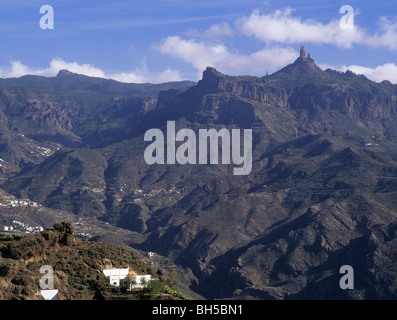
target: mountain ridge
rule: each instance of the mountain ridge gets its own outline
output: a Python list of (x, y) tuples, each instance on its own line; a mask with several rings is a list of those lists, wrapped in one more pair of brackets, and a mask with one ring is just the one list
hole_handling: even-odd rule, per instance
[[(36, 200), (50, 210), (66, 211), (77, 218), (88, 219), (106, 231), (106, 222), (121, 233), (117, 238), (109, 232), (109, 237), (139, 250), (154, 252), (171, 260), (190, 274), (186, 282), (192, 290), (209, 299), (317, 299), (394, 299), (396, 284), (394, 280), (386, 287), (381, 282), (395, 274), (394, 248), (397, 204), (394, 199), (397, 192), (397, 134), (396, 115), (397, 87), (386, 82), (376, 83), (350, 72), (324, 71), (317, 67), (313, 59), (304, 55), (288, 66), (271, 75), (260, 77), (224, 75), (210, 66), (203, 73), (203, 77), (196, 85), (160, 91), (157, 97), (132, 95), (120, 98), (111, 95), (100, 101), (95, 84), (86, 96), (86, 104), (67, 104), (65, 109), (83, 113), (85, 107), (96, 110), (81, 119), (79, 130), (68, 130), (84, 141), (71, 146), (65, 145), (29, 165), (23, 164), (7, 177), (1, 188), (16, 197)], [(147, 129), (156, 128), (166, 132), (166, 121), (176, 121), (176, 129), (188, 128), (196, 132), (201, 129), (253, 129), (253, 171), (247, 176), (233, 176), (231, 165), (147, 165), (143, 157), (146, 145), (143, 137)], [(357, 272), (357, 289), (350, 291), (339, 289), (339, 264), (351, 264)], [(40, 142), (53, 146), (46, 136), (40, 136)], [(67, 116), (54, 129), (68, 125)], [(37, 142), (31, 134), (22, 138)], [(22, 98), (21, 115), (27, 105)], [(58, 79), (76, 77), (67, 73)], [(97, 234), (94, 239), (106, 238), (104, 234)], [(89, 135), (94, 143), (87, 145)]]

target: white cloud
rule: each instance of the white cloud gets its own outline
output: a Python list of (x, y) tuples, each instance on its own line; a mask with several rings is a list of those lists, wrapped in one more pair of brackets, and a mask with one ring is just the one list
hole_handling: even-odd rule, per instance
[(162, 54), (167, 54), (181, 59), (186, 62), (191, 63), (197, 70), (203, 71), (208, 66), (216, 66), (221, 61), (230, 57), (230, 54), (225, 46), (221, 44), (211, 45), (207, 45), (203, 42), (199, 42), (191, 39), (189, 40), (185, 40), (177, 36), (171, 36), (164, 39), (160, 45), (156, 47)]
[(48, 76), (48, 77), (55, 76), (62, 69), (66, 69), (72, 72), (94, 77), (105, 77), (105, 73), (100, 69), (96, 68), (89, 64), (83, 64), (81, 65), (75, 62), (66, 62), (59, 58), (55, 58), (50, 62), (50, 66), (47, 68), (39, 69), (30, 67), (24, 64), (20, 61), (10, 61), (11, 67), (5, 68), (0, 69), (0, 77), (5, 78), (13, 78), (20, 77), (26, 75), (31, 75)]
[(161, 72), (152, 72), (147, 69), (146, 64), (140, 67), (133, 71), (126, 73), (121, 73), (113, 74), (109, 77), (117, 81), (131, 83), (161, 83), (173, 81), (181, 81), (182, 79), (179, 70), (175, 70), (168, 68)]
[[(362, 45), (377, 48), (386, 48), (390, 50), (397, 50), (397, 20), (393, 21), (385, 17), (380, 18), (378, 31), (370, 34), (367, 30), (361, 28), (356, 24), (354, 30), (344, 30), (339, 27), (339, 20), (333, 20), (327, 23), (322, 23), (315, 20), (305, 20), (293, 15), (293, 8), (264, 13), (257, 10), (230, 23), (219, 23), (211, 25), (208, 29), (202, 32), (191, 30), (185, 33), (185, 38), (178, 36), (167, 36), (154, 48), (162, 54), (177, 58), (194, 67), (197, 71), (196, 80), (201, 79), (202, 71), (208, 66), (216, 67), (221, 72), (234, 75), (241, 74), (263, 75), (267, 72), (271, 73), (292, 62), (297, 58), (298, 52), (290, 46), (298, 47), (302, 44), (326, 44), (336, 46), (340, 48), (351, 48), (355, 45)], [(134, 70), (110, 73), (90, 64), (80, 64), (76, 62), (67, 62), (60, 58), (54, 58), (47, 68), (33, 68), (18, 61), (12, 61), (9, 67), (0, 69), (0, 78), (19, 77), (26, 74), (48, 76), (55, 76), (62, 69), (89, 76), (113, 79), (123, 82), (146, 83), (144, 82), (157, 83), (182, 80), (180, 70), (168, 68), (155, 72), (148, 70), (145, 63)], [(356, 73), (361, 73), (375, 81), (381, 81), (387, 79), (397, 84), (397, 68), (395, 64), (385, 64), (374, 68), (354, 65), (337, 68), (333, 68), (341, 71), (349, 69)], [(231, 47), (242, 38), (254, 38), (257, 43), (263, 43), (264, 48), (242, 53)], [(231, 41), (225, 44), (225, 38)]]
[[(313, 20), (303, 20), (299, 17), (292, 17), (293, 10), (289, 7), (283, 11), (277, 10), (268, 14), (262, 14), (256, 9), (251, 15), (240, 18), (235, 21), (235, 28), (242, 34), (249, 37), (254, 37), (259, 40), (268, 43), (296, 44), (301, 43), (328, 44), (334, 45), (340, 48), (351, 48), (355, 45), (362, 45), (379, 48), (386, 48), (393, 51), (397, 49), (397, 21), (392, 21), (385, 17), (379, 18), (379, 31), (373, 34), (369, 33), (364, 29), (355, 24), (353, 30), (348, 30), (340, 28), (340, 20), (333, 20), (326, 24)], [(358, 10), (355, 10), (354, 16), (358, 15)]]
[(291, 48), (273, 47), (269, 48), (265, 48), (247, 55), (232, 54), (230, 58), (219, 62), (219, 68), (234, 73), (246, 73), (260, 76), (265, 74), (267, 72), (271, 73), (288, 64), (293, 62), (298, 57), (298, 52)]
[(345, 65), (338, 67), (336, 67), (324, 64), (318, 66), (324, 70), (328, 68), (342, 72), (349, 70), (356, 74), (361, 75), (361, 74), (365, 76), (369, 79), (376, 82), (381, 82), (387, 80), (392, 83), (397, 84), (397, 65), (393, 63), (386, 63), (373, 68), (356, 65), (351, 65), (347, 66)]
[(35, 72), (32, 70), (27, 66), (23, 64), (19, 61), (12, 61), (11, 64), (11, 68), (0, 69), (0, 77), (3, 78), (11, 78), (20, 77), (27, 74), (32, 74)]
[(225, 22), (225, 23), (211, 25), (207, 30), (203, 32), (199, 32), (199, 31), (195, 29), (187, 31), (185, 34), (188, 37), (193, 39), (205, 41), (209, 42), (214, 43), (220, 42), (223, 37), (228, 36), (232, 36), (236, 34), (236, 32), (234, 28), (229, 24)]
[(392, 22), (387, 17), (381, 17), (379, 21), (380, 28), (380, 32), (376, 33), (376, 34), (371, 36), (367, 36), (366, 44), (373, 47), (384, 47), (388, 49), (393, 51), (397, 50), (397, 21)]
[(244, 35), (250, 37), (252, 36), (264, 42), (269, 43), (274, 42), (288, 44), (306, 43), (327, 44), (332, 44), (342, 48), (351, 48), (354, 43), (363, 43), (365, 36), (365, 31), (357, 26), (352, 30), (345, 30), (340, 28), (339, 24), (339, 20), (333, 20), (326, 24), (321, 23), (314, 20), (303, 20), (298, 17), (292, 17), (293, 10), (289, 8), (283, 11), (277, 10), (269, 14), (262, 14), (257, 10), (247, 17), (243, 17), (235, 21), (236, 28)]
[(53, 58), (48, 68), (33, 68), (26, 65), (19, 61), (10, 61), (10, 67), (0, 68), (0, 78), (17, 78), (26, 75), (34, 75), (50, 77), (56, 76), (60, 70), (65, 69), (71, 72), (80, 74), (92, 77), (96, 77), (117, 80), (115, 81), (134, 83), (161, 83), (171, 81), (180, 81), (181, 78), (179, 70), (175, 70), (168, 68), (163, 71), (157, 72), (149, 71), (145, 64), (135, 70), (128, 72), (115, 73), (107, 74), (101, 69), (88, 64), (80, 64), (76, 62), (67, 62), (60, 58)]
[(70, 72), (82, 74), (87, 76), (96, 77), (106, 78), (106, 76), (104, 72), (100, 69), (93, 66), (89, 64), (83, 64), (81, 65), (75, 62), (66, 62), (60, 58), (56, 58), (51, 61), (50, 66), (47, 70), (47, 75), (52, 76), (56, 75), (59, 71), (59, 70), (64, 69), (69, 70)]
[(348, 66), (344, 66), (340, 69), (343, 71), (349, 70), (357, 74), (363, 74), (368, 78), (376, 82), (381, 82), (384, 80), (388, 80), (393, 83), (397, 84), (397, 66), (393, 63), (388, 63), (381, 65), (374, 68), (370, 68), (361, 66), (354, 65)]
[[(233, 74), (245, 74), (262, 75), (266, 72), (273, 72), (295, 60), (299, 54), (289, 46), (312, 43), (332, 45), (344, 49), (351, 49), (356, 45), (360, 45), (378, 48), (386, 48), (390, 50), (397, 50), (397, 21), (392, 21), (382, 16), (379, 21), (379, 28), (377, 32), (371, 33), (355, 24), (353, 30), (340, 28), (340, 19), (334, 19), (327, 23), (322, 23), (315, 20), (303, 20), (302, 18), (293, 16), (293, 9), (288, 8), (284, 10), (278, 10), (268, 13), (262, 13), (258, 10), (254, 10), (251, 14), (237, 19), (232, 23), (214, 24), (204, 31), (191, 30), (185, 33), (186, 40), (179, 36), (171, 36), (164, 38), (160, 44), (155, 47), (160, 53), (177, 58), (193, 66), (197, 71), (197, 79), (201, 78), (201, 72), (209, 65), (224, 73)], [(372, 69), (358, 66), (349, 66), (352, 71), (364, 74), (369, 78), (375, 81), (382, 81), (386, 79), (395, 82), (397, 72), (394, 64), (386, 64)], [(227, 46), (222, 40), (232, 37), (241, 36), (258, 40), (265, 43), (265, 48), (249, 53), (242, 54)], [(355, 10), (354, 15), (359, 14), (359, 10)], [(233, 43), (233, 39), (228, 43)]]
[(264, 75), (267, 71), (272, 72), (283, 66), (294, 61), (299, 53), (290, 48), (283, 48), (279, 47), (265, 48), (247, 55), (242, 55), (238, 53), (230, 51), (224, 44), (212, 44), (202, 41), (198, 41), (190, 39), (186, 40), (176, 36), (172, 36), (164, 39), (156, 48), (163, 54), (167, 54), (171, 56), (179, 58), (193, 66), (198, 72), (197, 78), (201, 78), (201, 72), (208, 66), (214, 67), (225, 73), (233, 74), (238, 73), (250, 73), (256, 75)]

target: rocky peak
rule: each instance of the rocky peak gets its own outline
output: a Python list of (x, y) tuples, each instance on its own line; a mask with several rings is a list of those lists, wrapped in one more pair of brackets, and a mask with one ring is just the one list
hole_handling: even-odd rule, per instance
[(203, 80), (211, 79), (220, 77), (224, 77), (224, 75), (220, 72), (215, 69), (216, 68), (211, 67), (207, 67), (205, 71), (204, 69), (203, 76)]
[(302, 84), (304, 82), (312, 83), (317, 81), (321, 79), (329, 78), (326, 72), (317, 66), (314, 60), (310, 55), (310, 53), (306, 54), (306, 50), (303, 45), (300, 50), (300, 54), (297, 58), (293, 63), (286, 66), (278, 71), (267, 78), (268, 82), (277, 85), (285, 86), (289, 87)]
[(300, 57), (301, 59), (305, 59), (306, 57), (306, 51), (304, 46), (301, 46), (300, 51)]
[(214, 68), (212, 67), (207, 67), (205, 71), (203, 73), (203, 78), (198, 83), (198, 87), (206, 93), (215, 92), (221, 89), (223, 89), (223, 85), (226, 81), (226, 77), (221, 73)]
[(317, 66), (314, 61), (311, 57), (309, 52), (307, 56), (306, 55), (306, 50), (304, 46), (301, 46), (300, 51), (300, 55), (296, 60), (294, 63), (294, 64), (301, 65), (305, 65), (311, 67), (317, 67)]
[(68, 71), (70, 70), (63, 69), (59, 71), (57, 76), (73, 75), (75, 73)]
[(53, 244), (66, 245), (72, 245), (81, 241), (73, 236), (73, 228), (71, 224), (66, 222), (61, 222), (63, 223), (56, 223), (53, 230), (46, 230), (42, 232), (43, 236), (46, 240), (51, 240)]

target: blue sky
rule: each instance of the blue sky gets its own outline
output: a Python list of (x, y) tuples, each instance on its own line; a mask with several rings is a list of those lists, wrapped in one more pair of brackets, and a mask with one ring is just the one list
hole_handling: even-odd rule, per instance
[[(395, 0), (374, 1), (370, 0), (319, 0), (315, 1), (237, 0), (146, 0), (142, 1), (126, 0), (0, 0), (0, 32), (2, 41), (0, 59), (0, 78), (17, 77), (27, 74), (54, 76), (61, 69), (65, 68), (75, 72), (127, 82), (159, 82), (188, 79), (198, 81), (206, 66), (212, 66), (224, 73), (233, 75), (250, 74), (259, 76), (276, 71), (296, 59), (300, 45), (304, 45), (321, 68), (329, 67), (343, 71), (349, 69), (357, 73), (362, 73), (375, 81), (389, 80), (397, 84), (397, 5)], [(51, 5), (54, 10), (54, 30), (42, 30), (38, 24), (42, 16), (39, 12), (41, 5)], [(340, 29), (339, 22), (343, 15), (339, 11), (342, 5), (350, 5), (354, 11), (354, 30)]]

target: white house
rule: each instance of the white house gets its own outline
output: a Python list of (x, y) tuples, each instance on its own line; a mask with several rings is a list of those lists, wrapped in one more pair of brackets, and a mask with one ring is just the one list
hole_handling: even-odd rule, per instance
[[(117, 269), (107, 269), (103, 270), (105, 277), (109, 279), (110, 284), (113, 286), (124, 287), (129, 289), (144, 288), (151, 279), (151, 275), (138, 275), (133, 271), (129, 271), (128, 266), (127, 268)], [(127, 276), (131, 277), (136, 280), (132, 283), (128, 281)]]
[(123, 279), (122, 283), (121, 284), (122, 286), (127, 288), (128, 289), (135, 289), (142, 288), (146, 287), (149, 281), (151, 281), (151, 275), (131, 275), (133, 276), (129, 276), (135, 280), (133, 283), (132, 283), (127, 280), (127, 278)]
[(109, 279), (111, 285), (114, 286), (120, 286), (120, 281), (124, 279), (128, 274), (129, 272), (129, 268), (127, 267), (128, 268), (116, 269), (107, 269), (103, 270), (104, 275)]

